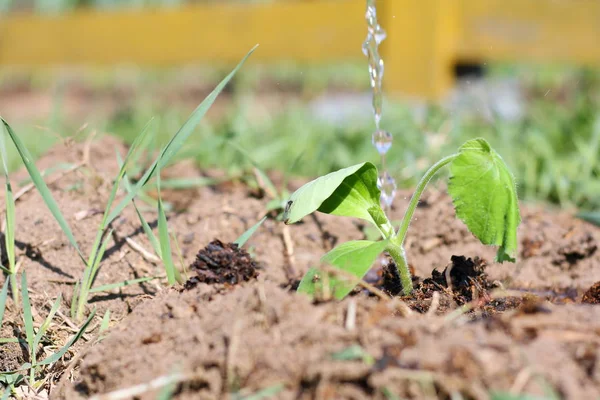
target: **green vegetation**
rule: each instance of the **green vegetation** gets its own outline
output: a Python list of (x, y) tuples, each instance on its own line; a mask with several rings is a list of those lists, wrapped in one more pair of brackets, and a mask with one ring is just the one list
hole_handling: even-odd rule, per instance
[[(404, 294), (410, 294), (413, 290), (412, 279), (403, 246), (409, 226), (421, 196), (432, 177), (444, 166), (449, 165), (451, 172), (448, 190), (455, 206), (457, 215), (483, 244), (498, 246), (496, 261), (500, 262), (509, 261), (514, 262), (517, 249), (517, 228), (520, 222), (517, 194), (514, 179), (503, 160), (484, 139), (474, 139), (465, 143), (456, 154), (443, 158), (429, 169), (417, 185), (408, 207), (396, 231), (380, 204), (381, 193), (377, 186), (378, 171), (372, 163), (362, 163), (325, 175), (304, 185), (292, 194), (286, 206), (284, 217), (285, 223), (294, 223), (316, 211), (333, 215), (360, 218), (367, 221), (377, 228), (383, 240), (379, 241), (360, 240), (343, 243), (326, 254), (321, 259), (323, 263), (330, 264), (360, 280), (368, 271), (382, 251), (388, 252), (396, 264), (401, 281)], [(300, 284), (298, 291), (312, 295), (325, 290), (337, 298), (344, 298), (357, 284), (356, 279), (349, 281), (334, 274), (325, 278), (328, 272), (315, 267), (309, 270)]]
[[(206, 98), (194, 111), (188, 119), (161, 150), (156, 158), (135, 185), (127, 184), (127, 193), (113, 209), (113, 203), (116, 199), (120, 183), (125, 180), (127, 168), (145, 142), (146, 128), (134, 140), (125, 158), (121, 164), (119, 172), (115, 179), (91, 252), (87, 258), (83, 255), (68, 223), (51, 193), (26, 146), (21, 139), (4, 119), (0, 119), (17, 150), (36, 188), (41, 195), (48, 208), (77, 252), (84, 268), (83, 276), (77, 284), (71, 306), (71, 314), (78, 322), (83, 319), (90, 293), (96, 292), (101, 288), (92, 288), (112, 232), (111, 223), (136, 197), (141, 190), (155, 176), (159, 195), (158, 202), (158, 240), (150, 231), (148, 225), (138, 211), (144, 229), (164, 265), (168, 284), (172, 285), (180, 280), (172, 259), (165, 209), (160, 196), (160, 172), (171, 160), (180, 149), (216, 99), (219, 94), (239, 69), (252, 52), (252, 49), (238, 65)], [(151, 279), (154, 277), (148, 277), (133, 281), (123, 282), (102, 286), (101, 290), (110, 290), (114, 288)], [(14, 201), (7, 209), (7, 222), (14, 221)], [(9, 262), (9, 268), (4, 268), (14, 283), (16, 272)], [(7, 230), (6, 238), (10, 236), (14, 239), (14, 222)], [(7, 178), (7, 199), (12, 200), (10, 185)], [(2, 144), (2, 154), (6, 153)]]

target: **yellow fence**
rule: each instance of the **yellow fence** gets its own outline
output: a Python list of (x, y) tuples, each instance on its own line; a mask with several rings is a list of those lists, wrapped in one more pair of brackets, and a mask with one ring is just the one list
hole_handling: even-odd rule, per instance
[[(237, 62), (256, 42), (261, 45), (252, 57), (253, 62), (264, 62), (290, 60), (320, 63), (336, 60), (362, 60), (361, 45), (366, 33), (364, 0), (298, 0), (265, 4), (245, 4), (225, 2), (186, 6), (173, 9), (148, 9), (136, 11), (101, 12), (84, 10), (60, 16), (8, 15), (0, 17), (0, 65), (32, 67), (54, 64), (112, 64), (124, 62), (152, 65), (169, 65), (193, 62)], [(378, 7), (380, 23), (389, 33), (382, 45), (382, 54), (386, 63), (385, 83), (388, 90), (433, 99), (443, 96), (453, 84), (453, 67), (458, 62), (482, 62), (487, 60), (554, 61), (600, 66), (600, 0), (379, 0)]]

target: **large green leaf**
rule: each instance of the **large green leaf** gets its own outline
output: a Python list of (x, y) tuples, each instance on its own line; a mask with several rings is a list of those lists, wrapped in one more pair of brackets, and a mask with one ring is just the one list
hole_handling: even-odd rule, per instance
[(366, 162), (336, 171), (316, 179), (304, 185), (291, 195), (284, 214), (284, 220), (286, 224), (294, 223), (306, 216), (316, 211), (334, 215), (354, 217), (364, 219), (380, 226), (386, 223), (387, 219), (380, 206), (380, 191), (377, 187), (377, 169), (372, 163)]
[[(321, 261), (327, 264), (331, 264), (341, 270), (342, 274), (329, 274), (323, 279), (326, 273), (318, 268), (311, 268), (303, 278), (298, 288), (298, 292), (307, 294), (311, 296), (323, 291), (323, 284), (327, 281), (329, 293), (338, 299), (342, 299), (351, 292), (358, 282), (364, 276), (387, 245), (387, 241), (380, 241), (376, 242), (364, 240), (346, 242), (335, 248), (323, 256)], [(356, 279), (348, 279), (353, 276)]]
[(448, 189), (456, 209), (457, 216), (466, 224), (469, 229), (483, 244), (499, 246), (496, 258), (498, 262), (509, 261), (514, 262), (517, 248), (517, 228), (520, 222), (520, 218), (515, 180), (502, 158), (490, 146), (484, 139), (478, 138), (467, 142), (461, 147), (457, 156), (450, 165), (451, 175)]

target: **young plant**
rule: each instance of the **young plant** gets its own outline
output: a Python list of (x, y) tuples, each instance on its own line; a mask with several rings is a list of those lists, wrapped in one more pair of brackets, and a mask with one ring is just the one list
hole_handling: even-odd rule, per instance
[(2, 160), (2, 165), (5, 181), (5, 198), (4, 243), (7, 261), (7, 267), (0, 265), (0, 269), (7, 274), (7, 280), (11, 282), (11, 288), (13, 299), (16, 305), (19, 301), (19, 295), (17, 276), (17, 267), (15, 253), (15, 202), (12, 188), (8, 173), (7, 152), (3, 133), (0, 131), (0, 157)]
[[(26, 378), (25, 373), (29, 371), (29, 386), (36, 389), (40, 386), (40, 382), (36, 381), (36, 373), (38, 369), (52, 364), (58, 361), (83, 334), (96, 314), (94, 310), (86, 321), (72, 338), (62, 347), (56, 352), (38, 362), (37, 356), (40, 344), (60, 306), (61, 300), (60, 294), (53, 304), (49, 313), (36, 332), (34, 325), (33, 314), (27, 284), (26, 274), (24, 271), (21, 276), (21, 286), (23, 319), (23, 323), (25, 330), (25, 337), (21, 338), (17, 337), (15, 341), (22, 342), (27, 351), (29, 362), (22, 365), (15, 371), (6, 371), (0, 372), (0, 382), (5, 384), (9, 392), (13, 391), (15, 386), (22, 382)], [(0, 303), (0, 315), (3, 308)]]
[[(143, 175), (114, 208), (112, 206), (127, 169), (144, 138), (145, 130), (135, 140), (126, 156), (114, 183), (94, 242), (87, 258), (82, 253), (69, 225), (59, 208), (40, 172), (35, 165), (33, 158), (19, 136), (12, 129), (6, 121), (0, 117), (0, 121), (14, 144), (36, 188), (41, 195), (44, 201), (77, 253), (84, 266), (83, 278), (77, 282), (71, 306), (71, 315), (79, 321), (83, 319), (89, 296), (94, 290), (93, 285), (109, 239), (112, 232), (111, 224), (136, 197), (147, 183), (155, 176), (157, 172), (164, 168), (181, 148), (186, 140), (192, 133), (225, 86), (233, 77), (256, 48), (256, 45), (200, 104), (192, 113), (189, 118), (162, 149), (157, 157)], [(174, 276), (169, 274), (172, 262), (166, 267), (170, 283), (174, 281)], [(163, 241), (161, 251), (165, 256), (166, 245)], [(168, 235), (165, 225), (160, 236)], [(124, 283), (117, 283), (113, 286), (124, 286)], [(102, 287), (107, 290), (110, 285)]]
[[(343, 243), (322, 257), (322, 261), (346, 272), (330, 276), (318, 268), (311, 268), (301, 281), (298, 291), (311, 294), (325, 289), (337, 298), (345, 297), (366, 273), (381, 252), (386, 251), (393, 259), (398, 269), (404, 294), (409, 294), (413, 291), (412, 279), (403, 245), (411, 221), (421, 196), (431, 178), (442, 168), (447, 165), (451, 168), (448, 189), (456, 210), (456, 214), (483, 244), (498, 246), (496, 261), (500, 262), (509, 261), (514, 262), (517, 248), (517, 230), (520, 220), (515, 181), (503, 160), (484, 139), (479, 138), (468, 141), (461, 146), (458, 152), (439, 161), (428, 170), (418, 184), (397, 230), (393, 226), (380, 205), (380, 191), (377, 186), (378, 171), (373, 164), (366, 162), (328, 174), (306, 184), (293, 193), (286, 205), (284, 220), (287, 224), (293, 223), (316, 211), (334, 215), (360, 218), (369, 222), (378, 230), (382, 240), (378, 241), (360, 240)], [(342, 274), (356, 277), (352, 282), (340, 277)]]

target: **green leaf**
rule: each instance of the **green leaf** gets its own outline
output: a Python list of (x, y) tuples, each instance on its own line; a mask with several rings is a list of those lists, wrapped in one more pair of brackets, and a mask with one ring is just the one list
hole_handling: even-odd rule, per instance
[[(333, 265), (345, 273), (338, 274), (327, 274), (318, 268), (311, 268), (303, 278), (298, 288), (298, 292), (307, 294), (312, 297), (317, 293), (323, 290), (322, 286), (324, 282), (328, 282), (328, 290), (336, 299), (342, 299), (352, 291), (356, 285), (369, 270), (377, 258), (385, 249), (388, 241), (380, 241), (376, 242), (364, 240), (346, 242), (335, 248), (323, 256), (321, 260), (322, 262)], [(356, 279), (348, 279), (351, 276)]]
[(48, 208), (56, 220), (84, 263), (86, 262), (84, 257), (66, 220), (60, 210), (50, 191), (33, 161), (33, 158), (24, 144), (4, 119), (0, 117), (0, 120), (11, 138), (31, 178), (34, 183), (36, 188), (42, 197)]
[(457, 216), (466, 224), (469, 229), (483, 244), (499, 246), (496, 258), (499, 262), (509, 261), (514, 262), (517, 249), (517, 228), (520, 222), (520, 216), (515, 182), (514, 178), (502, 158), (490, 146), (484, 139), (478, 138), (467, 142), (459, 149), (459, 153), (450, 165), (451, 175), (448, 190), (452, 198), (456, 211)]
[(239, 238), (233, 242), (239, 246), (241, 248), (250, 238), (262, 224), (266, 219), (267, 217), (265, 216), (259, 221), (242, 234)]
[(316, 179), (304, 185), (291, 195), (284, 214), (284, 220), (286, 224), (294, 223), (306, 216), (316, 211), (334, 215), (354, 217), (364, 219), (376, 225), (381, 219), (381, 215), (385, 216), (380, 206), (380, 191), (377, 187), (377, 169), (373, 164), (366, 162), (336, 171)]
[(491, 399), (494, 400), (552, 400), (548, 397), (542, 397), (534, 396), (526, 394), (514, 394), (506, 392), (492, 392)]
[(8, 289), (8, 281), (9, 281), (8, 277), (7, 277), (0, 292), (0, 328), (2, 325), (3, 317), (4, 315), (7, 297)]
[(171, 159), (181, 148), (186, 140), (193, 132), (196, 126), (197, 126), (222, 90), (233, 77), (256, 48), (256, 46), (246, 54), (246, 55), (240, 62), (217, 86), (202, 102), (192, 113), (188, 119), (162, 150), (157, 158), (140, 179), (129, 193), (121, 200), (106, 219), (107, 224), (113, 221), (138, 193), (141, 189), (152, 177), (157, 169), (163, 169)]
[(153, 280), (158, 278), (156, 277), (142, 277), (144, 278), (139, 278), (128, 280), (123, 281), (115, 283), (98, 286), (90, 289), (89, 292), (90, 294), (108, 291), (123, 287), (146, 282)]
[(600, 211), (592, 211), (590, 212), (581, 212), (576, 215), (577, 217), (595, 225), (600, 226)]
[(35, 335), (34, 336), (33, 319), (31, 305), (28, 292), (27, 285), (26, 274), (24, 271), (22, 274), (22, 297), (23, 317), (26, 335), (26, 338), (29, 349), (30, 355), (34, 356), (36, 351), (33, 347)]
[(160, 245), (160, 251), (161, 257), (165, 270), (167, 276), (168, 284), (173, 285), (177, 282), (175, 266), (172, 257), (171, 248), (166, 215), (163, 205), (160, 192), (160, 170), (157, 174), (158, 212), (158, 229)]
[(80, 339), (95, 316), (96, 310), (94, 309), (91, 313), (88, 318), (83, 324), (75, 336), (74, 336), (68, 341), (66, 345), (61, 348), (58, 352), (51, 355), (36, 365), (38, 366), (51, 364), (59, 360), (68, 350), (76, 341)]
[(34, 349), (37, 349), (40, 341), (43, 336), (50, 325), (50, 324), (60, 305), (61, 299), (62, 301), (62, 296), (59, 294), (43, 324), (40, 327), (34, 339), (33, 346)]

